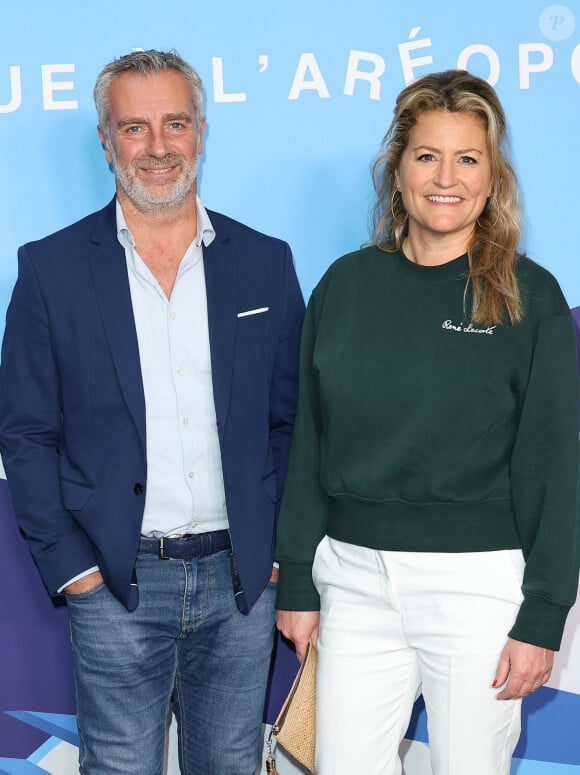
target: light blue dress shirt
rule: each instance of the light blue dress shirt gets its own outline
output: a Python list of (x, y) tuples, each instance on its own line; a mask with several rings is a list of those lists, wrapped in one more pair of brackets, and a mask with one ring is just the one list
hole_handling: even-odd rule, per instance
[(203, 250), (216, 236), (206, 210), (197, 198), (198, 233), (182, 258), (170, 299), (166, 296), (152, 273), (135, 249), (135, 242), (126, 224), (121, 207), (117, 201), (117, 234), (126, 256), (131, 297), (137, 334), (146, 410), (147, 482), (142, 534), (150, 536), (196, 533), (228, 528), (222, 467), (213, 394)]

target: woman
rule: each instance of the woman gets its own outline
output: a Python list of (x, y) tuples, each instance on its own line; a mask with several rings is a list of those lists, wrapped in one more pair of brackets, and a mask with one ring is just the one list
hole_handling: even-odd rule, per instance
[(300, 659), (309, 640), (318, 641), (317, 774), (401, 773), (398, 746), (406, 731), (415, 698), (423, 692), (427, 713), (433, 775), (506, 775), (519, 734), (521, 698), (547, 682), (577, 585), (576, 524), (576, 479), (578, 423), (576, 347), (570, 311), (553, 276), (517, 251), (519, 227), (517, 183), (506, 154), (506, 121), (495, 91), (485, 81), (458, 70), (423, 77), (402, 90), (374, 172), (377, 194), (372, 245), (334, 262), (311, 296), (303, 334), (299, 411), (279, 526), (277, 553), (280, 567), (278, 627), (295, 644)]

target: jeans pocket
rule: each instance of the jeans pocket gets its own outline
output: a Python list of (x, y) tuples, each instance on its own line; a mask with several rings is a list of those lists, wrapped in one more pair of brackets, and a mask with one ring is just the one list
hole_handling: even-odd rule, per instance
[(65, 597), (68, 603), (69, 602), (87, 600), (93, 597), (105, 588), (104, 580), (89, 589), (79, 592), (73, 593), (64, 591)]

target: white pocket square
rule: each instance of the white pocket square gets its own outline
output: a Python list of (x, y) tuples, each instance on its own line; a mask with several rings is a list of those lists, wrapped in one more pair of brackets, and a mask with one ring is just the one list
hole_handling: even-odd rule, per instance
[(252, 315), (260, 314), (269, 311), (269, 307), (263, 307), (237, 313), (237, 317), (240, 318)]

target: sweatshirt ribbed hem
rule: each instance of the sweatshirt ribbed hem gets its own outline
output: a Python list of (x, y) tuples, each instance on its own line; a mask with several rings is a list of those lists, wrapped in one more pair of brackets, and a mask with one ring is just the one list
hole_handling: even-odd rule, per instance
[(326, 533), (332, 538), (349, 543), (381, 550), (428, 552), (456, 552), (489, 551), (519, 548), (520, 544), (509, 498), (473, 503), (443, 503), (417, 504), (398, 501), (365, 501), (349, 496), (331, 497)]

